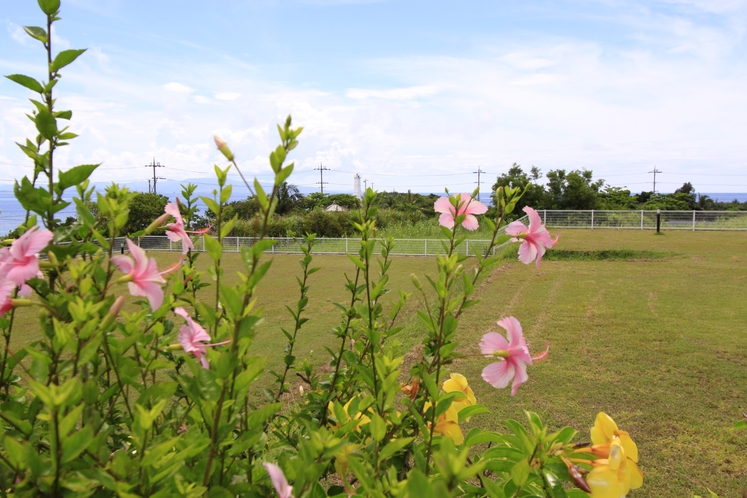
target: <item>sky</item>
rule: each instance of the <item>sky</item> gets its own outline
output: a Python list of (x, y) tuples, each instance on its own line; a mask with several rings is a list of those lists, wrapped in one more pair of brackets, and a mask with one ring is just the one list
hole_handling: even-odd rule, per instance
[[(378, 190), (423, 192), (472, 191), (480, 175), (483, 192), (514, 163), (541, 171), (587, 169), (613, 186), (626, 187), (635, 192), (652, 189), (653, 169), (657, 169), (657, 191), (671, 192), (689, 180), (699, 192), (747, 192), (747, 0), (489, 0), (226, 0), (211, 2), (192, 0), (62, 0), (61, 17), (53, 33), (53, 51), (84, 47), (89, 50), (67, 69), (55, 89), (58, 109), (73, 109), (70, 131), (80, 134), (55, 159), (63, 170), (78, 164), (101, 163), (93, 181), (141, 184), (153, 173), (144, 166), (154, 160), (165, 166), (156, 173), (171, 182), (190, 180), (209, 190), (215, 185), (213, 165), (227, 166), (211, 139), (216, 133), (230, 145), (244, 174), (270, 181), (268, 154), (279, 142), (275, 125), (291, 114), (294, 124), (305, 128), (290, 158), (297, 167), (289, 181), (306, 189), (318, 190), (322, 165), (326, 191), (353, 192), (353, 174)], [(0, 75), (20, 73), (43, 79), (45, 60), (43, 46), (23, 33), (22, 25), (43, 25), (44, 18), (34, 0), (0, 0)], [(31, 110), (31, 92), (4, 78), (0, 82), (0, 189), (33, 168), (14, 143), (36, 134), (25, 114)], [(243, 185), (235, 184), (237, 194), (247, 193)]]

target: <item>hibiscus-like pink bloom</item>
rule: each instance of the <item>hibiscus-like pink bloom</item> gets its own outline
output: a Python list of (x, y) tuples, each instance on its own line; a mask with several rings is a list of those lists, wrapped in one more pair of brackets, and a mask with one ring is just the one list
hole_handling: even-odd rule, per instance
[(455, 218), (462, 215), (467, 215), (462, 223), (463, 227), (469, 230), (476, 230), (479, 226), (477, 218), (474, 215), (484, 214), (488, 208), (483, 204), (466, 193), (463, 193), (458, 196), (458, 209), (451, 204), (449, 197), (440, 197), (434, 204), (434, 211), (442, 213), (439, 218), (439, 224), (449, 229), (454, 228)]
[(531, 365), (533, 360), (531, 357), (523, 335), (522, 328), (518, 320), (512, 316), (498, 320), (497, 324), (506, 330), (507, 339), (497, 332), (489, 332), (482, 337), (480, 344), (481, 352), (487, 357), (493, 358), (497, 357), (502, 359), (483, 368), (482, 376), (484, 380), (496, 388), (506, 388), (513, 377), (514, 381), (512, 385), (512, 396), (516, 394), (520, 385), (528, 380), (527, 369), (527, 364)]
[(529, 216), (530, 224), (528, 228), (521, 222), (517, 220), (509, 224), (506, 228), (506, 233), (515, 237), (511, 241), (516, 242), (523, 238), (523, 241), (519, 249), (519, 259), (523, 264), (528, 264), (536, 260), (537, 267), (539, 267), (540, 262), (547, 249), (552, 248), (558, 239), (553, 240), (544, 225), (542, 225), (541, 219), (537, 212), (532, 208), (527, 206), (522, 209)]
[(265, 462), (263, 465), (266, 469), (270, 477), (272, 483), (275, 489), (278, 494), (279, 498), (292, 498), (292, 486), (290, 486), (281, 468), (277, 465)]
[[(14, 303), (12, 298), (12, 294), (16, 287), (15, 283), (9, 280), (4, 279), (0, 279), (0, 318), (14, 307)], [(20, 297), (27, 297), (31, 294), (32, 290), (28, 285), (24, 284), (20, 288), (18, 295)], [(21, 300), (16, 300), (16, 305), (19, 301)]]
[(37, 231), (37, 227), (33, 227), (12, 243), (11, 247), (0, 250), (0, 278), (4, 278), (14, 283), (18, 286), (22, 285), (30, 279), (36, 276), (39, 272), (38, 253), (47, 246), (54, 236), (49, 230), (41, 230)]
[(200, 360), (203, 368), (209, 368), (209, 364), (206, 356), (207, 346), (215, 346), (227, 344), (231, 341), (227, 341), (213, 344), (204, 344), (212, 339), (201, 325), (195, 322), (187, 312), (181, 307), (176, 307), (174, 312), (185, 319), (188, 323), (180, 328), (178, 339), (184, 351), (192, 354)]
[(166, 236), (173, 242), (177, 242), (181, 241), (183, 254), (186, 254), (189, 250), (194, 248), (193, 242), (185, 229), (184, 223), (178, 207), (175, 203), (168, 203), (165, 207), (165, 212), (175, 218), (175, 223), (168, 224), (166, 227)]
[(148, 258), (144, 250), (127, 238), (128, 248), (134, 259), (124, 255), (120, 255), (112, 256), (111, 261), (118, 267), (121, 272), (127, 274), (128, 287), (131, 295), (146, 297), (151, 307), (154, 311), (160, 307), (163, 302), (163, 291), (161, 285), (166, 282), (161, 276), (173, 270), (170, 268), (163, 272), (159, 272), (154, 258)]

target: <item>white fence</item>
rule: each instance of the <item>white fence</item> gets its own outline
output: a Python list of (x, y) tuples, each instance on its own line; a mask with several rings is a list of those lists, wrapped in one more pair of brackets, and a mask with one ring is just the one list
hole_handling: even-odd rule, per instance
[[(538, 210), (540, 216), (546, 226), (554, 228), (573, 228), (596, 229), (612, 228), (621, 229), (656, 229), (657, 211), (564, 210)], [(747, 211), (667, 211), (661, 210), (661, 230), (747, 230)]]
[[(434, 256), (440, 254), (445, 254), (444, 241), (439, 239), (396, 239), (390, 255), (411, 256)], [(313, 251), (314, 254), (357, 254), (360, 247), (360, 239), (354, 238), (317, 238)], [(166, 236), (145, 236), (140, 238), (139, 245), (144, 249), (151, 251), (181, 251), (181, 242), (171, 242)], [(301, 254), (300, 245), (304, 242), (302, 238), (269, 238), (278, 242), (265, 252), (271, 254)], [(250, 246), (257, 242), (257, 238), (243, 237), (224, 237), (223, 242), (223, 252), (239, 253), (242, 246)], [(458, 249), (459, 254), (474, 255), (475, 250), (483, 256), (489, 245), (490, 240), (466, 240)], [(193, 241), (194, 245), (194, 251), (205, 252), (204, 237), (195, 237)], [(115, 252), (122, 248), (127, 249), (123, 239), (116, 239), (114, 247)], [(382, 239), (375, 239), (377, 243), (377, 252), (380, 251)], [(496, 254), (497, 247), (491, 251), (491, 255)]]

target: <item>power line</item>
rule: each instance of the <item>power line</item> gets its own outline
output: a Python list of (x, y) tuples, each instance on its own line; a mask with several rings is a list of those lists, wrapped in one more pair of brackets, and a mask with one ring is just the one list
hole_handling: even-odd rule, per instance
[(478, 176), (477, 182), (476, 182), (478, 185), (478, 192), (480, 192), (481, 188), (481, 173), (486, 173), (484, 170), (483, 172), (479, 166), (478, 165), (478, 169), (475, 173), (474, 171), (473, 174), (476, 173)]
[(655, 195), (656, 192), (656, 174), (658, 173), (662, 173), (662, 171), (657, 170), (657, 169), (655, 166), (653, 170), (648, 172), (649, 173), (653, 173), (653, 190), (652, 190)]

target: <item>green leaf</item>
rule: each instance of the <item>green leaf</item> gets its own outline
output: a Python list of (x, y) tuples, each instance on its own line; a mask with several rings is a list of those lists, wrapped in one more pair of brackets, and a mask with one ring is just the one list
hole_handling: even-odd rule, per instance
[(47, 208), (51, 205), (52, 201), (50, 194), (43, 187), (35, 188), (26, 176), (24, 177), (19, 185), (16, 181), (14, 188), (14, 193), (16, 198), (24, 209), (32, 211), (39, 214), (46, 214)]
[(413, 469), (408, 475), (407, 488), (410, 497), (429, 497), (434, 496), (433, 489), (428, 479), (423, 472), (417, 469)]
[(68, 188), (79, 184), (86, 180), (95, 170), (100, 164), (94, 164), (92, 165), (80, 165), (59, 173), (59, 177), (58, 188), (62, 191)]
[(51, 72), (57, 72), (62, 68), (68, 65), (77, 59), (80, 55), (86, 51), (86, 49), (71, 49), (67, 50), (64, 50), (58, 53), (51, 65)]
[(208, 197), (202, 196), (200, 198), (216, 216), (219, 214), (220, 210), (219, 204), (213, 199)]
[(7, 78), (35, 92), (39, 93), (43, 93), (43, 88), (41, 84), (35, 79), (25, 75), (16, 74), (4, 76)]
[(40, 134), (46, 139), (51, 141), (57, 133), (57, 129), (56, 120), (52, 114), (44, 108), (37, 113), (35, 121), (36, 127)]
[(24, 26), (23, 28), (31, 37), (36, 39), (45, 44), (47, 43), (47, 35), (46, 31), (42, 28), (33, 26)]
[(747, 429), (747, 421), (743, 420), (740, 420), (742, 421), (738, 421), (734, 426), (734, 429)]
[(218, 261), (222, 256), (223, 249), (221, 244), (219, 241), (205, 233), (204, 238), (205, 247), (208, 254), (214, 261)]
[(54, 16), (58, 11), (60, 7), (60, 0), (38, 0), (38, 3), (41, 9), (46, 15), (50, 16)]
[(529, 463), (527, 459), (522, 459), (511, 468), (511, 474), (513, 482), (518, 486), (523, 486), (526, 482), (529, 476), (530, 470)]
[(379, 455), (379, 462), (381, 462), (385, 459), (406, 447), (414, 438), (401, 438), (393, 440), (383, 447)]
[(74, 432), (69, 436), (65, 437), (62, 444), (63, 450), (63, 463), (67, 463), (77, 458), (88, 446), (93, 440), (93, 432), (91, 426), (89, 425), (78, 431)]
[(382, 418), (376, 413), (371, 416), (371, 420), (369, 424), (369, 430), (371, 434), (375, 441), (379, 442), (383, 439), (386, 434), (386, 424)]
[(72, 117), (72, 112), (71, 110), (67, 110), (65, 111), (59, 111), (54, 113), (54, 116), (60, 119), (70, 120)]
[(459, 422), (460, 424), (465, 420), (471, 416), (490, 412), (485, 406), (478, 404), (463, 408), (458, 412)]

